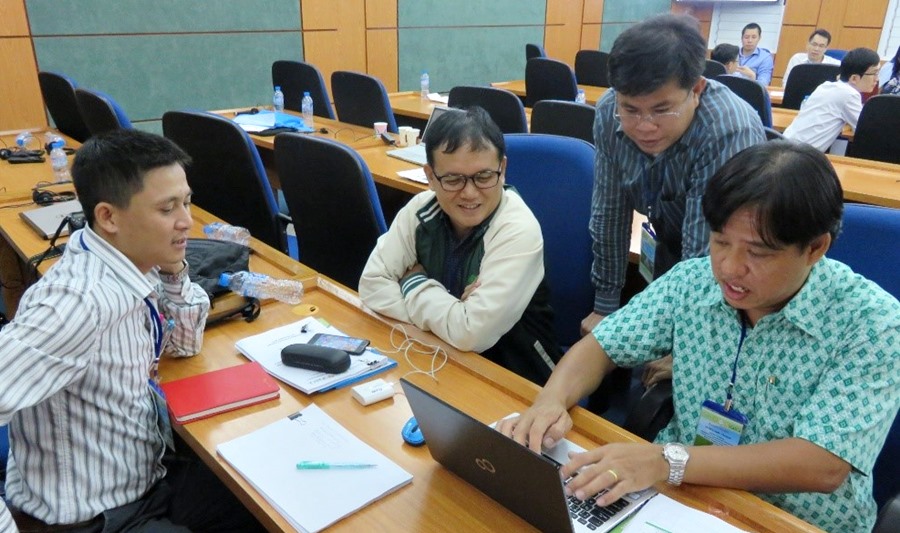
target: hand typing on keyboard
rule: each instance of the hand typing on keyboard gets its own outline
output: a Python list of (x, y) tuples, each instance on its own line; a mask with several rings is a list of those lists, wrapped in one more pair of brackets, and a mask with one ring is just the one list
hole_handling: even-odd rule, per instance
[(641, 490), (668, 479), (669, 473), (669, 466), (662, 454), (662, 446), (648, 443), (613, 443), (581, 453), (571, 454), (570, 459), (559, 471), (563, 479), (574, 476), (566, 486), (566, 494), (583, 501), (603, 491), (609, 490), (596, 498), (597, 505), (606, 506), (614, 502), (627, 493)]
[(550, 400), (542, 401), (540, 394), (534, 405), (521, 416), (502, 420), (497, 425), (497, 430), (523, 445), (527, 446), (536, 453), (541, 453), (541, 447), (551, 448), (566, 435), (573, 425), (572, 420), (564, 405)]

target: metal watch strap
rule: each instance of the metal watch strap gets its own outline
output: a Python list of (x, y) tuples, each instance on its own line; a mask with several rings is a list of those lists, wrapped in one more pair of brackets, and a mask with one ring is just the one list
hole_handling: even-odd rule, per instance
[(682, 445), (677, 443), (670, 443), (665, 445), (663, 453), (664, 458), (668, 462), (670, 467), (669, 476), (667, 481), (670, 485), (677, 486), (681, 485), (684, 478), (687, 461), (689, 458), (686, 448)]

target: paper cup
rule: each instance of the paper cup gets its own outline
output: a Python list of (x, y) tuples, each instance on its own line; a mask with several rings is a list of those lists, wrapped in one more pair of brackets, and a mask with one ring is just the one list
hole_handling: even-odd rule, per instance
[(412, 146), (417, 144), (420, 131), (418, 128), (410, 128), (410, 130), (408, 133), (408, 145)]
[(407, 146), (409, 145), (408, 141), (410, 132), (412, 128), (408, 126), (402, 126), (398, 128), (399, 132), (397, 139), (397, 145), (403, 147)]
[(374, 126), (375, 135), (378, 136), (386, 132), (387, 128), (387, 123), (385, 122), (376, 122), (375, 121)]

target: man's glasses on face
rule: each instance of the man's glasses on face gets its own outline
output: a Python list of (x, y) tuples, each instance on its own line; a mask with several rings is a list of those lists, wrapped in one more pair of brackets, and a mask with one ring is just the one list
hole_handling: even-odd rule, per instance
[(639, 113), (628, 113), (616, 112), (613, 117), (624, 126), (629, 127), (635, 127), (643, 120), (655, 125), (660, 126), (670, 123), (682, 115), (684, 105), (688, 102), (694, 91), (688, 91), (687, 97), (682, 103), (677, 106), (678, 111), (656, 112), (652, 112), (646, 115)]
[(455, 174), (449, 173), (442, 176), (435, 174), (435, 178), (440, 184), (443, 190), (450, 192), (457, 192), (465, 188), (467, 181), (471, 180), (477, 189), (488, 189), (492, 188), (498, 184), (502, 169), (498, 168), (497, 170), (483, 170), (474, 174), (470, 175)]

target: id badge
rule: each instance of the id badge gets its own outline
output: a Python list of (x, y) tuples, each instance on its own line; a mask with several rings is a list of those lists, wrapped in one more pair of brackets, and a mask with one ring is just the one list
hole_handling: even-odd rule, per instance
[(705, 400), (702, 405), (694, 445), (718, 445), (729, 446), (738, 445), (744, 428), (748, 421), (747, 417), (735, 409), (726, 411), (723, 406), (710, 400)]
[(655, 234), (649, 224), (646, 222), (641, 224), (641, 244), (640, 248), (641, 252), (639, 263), (639, 272), (648, 283), (652, 282), (654, 278), (655, 260), (657, 242)]
[(157, 425), (167, 447), (174, 452), (175, 448), (173, 435), (166, 401), (164, 393), (154, 379), (150, 378), (148, 381), (153, 397), (157, 413)]

